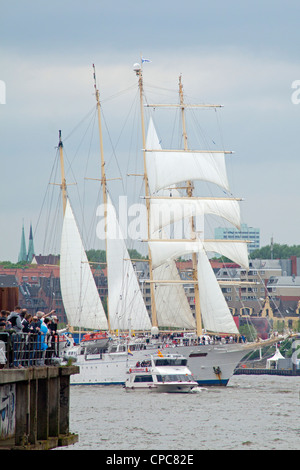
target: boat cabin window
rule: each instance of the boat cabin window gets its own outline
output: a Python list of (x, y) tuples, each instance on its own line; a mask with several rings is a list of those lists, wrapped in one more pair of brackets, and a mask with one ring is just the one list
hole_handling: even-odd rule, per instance
[(182, 382), (193, 381), (193, 379), (191, 375), (179, 374), (175, 375), (157, 375), (157, 381), (160, 382), (164, 383), (167, 382)]
[(126, 351), (125, 345), (115, 345), (113, 346), (112, 346), (109, 352), (111, 353), (124, 352)]
[(187, 364), (187, 359), (183, 358), (159, 358), (154, 361), (156, 366), (186, 366)]
[(86, 355), (102, 355), (105, 351), (105, 349), (94, 346), (87, 346), (85, 350)]
[(133, 351), (145, 350), (146, 349), (146, 345), (141, 343), (136, 343), (138, 344), (130, 344), (130, 350)]
[(135, 377), (134, 382), (153, 382), (153, 378), (152, 375), (140, 375)]

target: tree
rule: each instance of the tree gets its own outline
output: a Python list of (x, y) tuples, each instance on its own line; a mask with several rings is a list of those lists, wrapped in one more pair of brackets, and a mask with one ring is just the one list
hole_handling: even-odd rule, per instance
[(105, 250), (99, 250), (91, 249), (86, 252), (86, 253), (88, 260), (88, 261), (97, 263), (97, 262), (101, 263), (105, 263), (106, 261), (106, 254)]
[[(143, 256), (135, 249), (128, 249), (129, 255), (131, 259), (145, 259), (145, 256)], [(148, 258), (147, 256), (146, 258)]]
[(271, 259), (272, 254), (274, 259), (288, 259), (292, 256), (300, 257), (300, 245), (289, 246), (285, 244), (281, 245), (275, 243), (273, 246), (273, 253), (271, 253), (271, 245), (268, 245), (261, 248), (253, 251), (250, 256), (251, 259)]
[[(99, 250), (91, 249), (86, 252), (88, 260), (88, 261), (96, 263), (98, 262), (101, 263), (105, 263), (106, 261), (106, 254), (105, 250)], [(144, 259), (145, 257), (140, 254), (137, 250), (133, 249), (129, 249), (128, 251), (131, 259)]]
[(19, 268), (26, 268), (28, 265), (29, 264), (25, 261), (21, 261), (17, 263), (13, 263), (9, 261), (4, 261), (0, 262), (0, 267), (1, 265), (4, 269)]
[(251, 324), (240, 325), (239, 330), (240, 334), (246, 337), (247, 341), (251, 341), (249, 342), (255, 341), (255, 340), (257, 336), (257, 331), (253, 325)]

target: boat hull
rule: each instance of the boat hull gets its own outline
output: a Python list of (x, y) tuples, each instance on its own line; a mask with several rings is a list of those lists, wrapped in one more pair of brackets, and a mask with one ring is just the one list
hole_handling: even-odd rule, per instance
[(241, 360), (249, 351), (249, 349), (245, 349), (242, 344), (235, 344), (217, 345), (183, 346), (169, 347), (153, 347), (138, 351), (133, 351), (130, 356), (126, 352), (115, 354), (105, 353), (98, 357), (86, 357), (82, 355), (77, 356), (77, 360), (76, 364), (80, 369), (79, 374), (71, 376), (71, 384), (83, 385), (87, 384), (112, 385), (125, 384), (126, 380), (126, 373), (128, 365), (135, 365), (137, 361), (141, 361), (144, 359), (149, 359), (151, 354), (159, 349), (163, 354), (167, 352), (175, 352), (184, 356), (188, 359), (188, 366), (193, 375), (193, 379), (201, 386), (226, 386), (233, 375), (236, 367)]
[(127, 366), (127, 353), (115, 354), (103, 353), (101, 357), (93, 358), (86, 358), (83, 356), (77, 356), (76, 366), (77, 364), (79, 367), (79, 373), (71, 376), (70, 381), (71, 385), (123, 385), (125, 381)]
[(125, 384), (126, 391), (153, 391), (159, 393), (188, 393), (192, 391), (192, 389), (196, 387), (196, 384), (190, 385), (192, 384), (180, 384), (174, 383), (162, 384), (154, 383), (156, 384), (151, 383), (147, 384), (147, 383), (142, 385), (136, 384)]
[(197, 385), (195, 384), (191, 385), (191, 384), (186, 383), (188, 384), (183, 383), (179, 384), (173, 383), (175, 384), (170, 383), (166, 384), (158, 384), (157, 387), (157, 392), (164, 393), (188, 393)]
[(243, 345), (230, 344), (226, 345), (203, 345), (195, 347), (189, 346), (178, 346), (175, 350), (184, 355), (188, 360), (188, 365), (193, 375), (194, 380), (201, 386), (226, 386), (233, 375), (234, 371), (238, 364), (249, 351), (244, 349)]

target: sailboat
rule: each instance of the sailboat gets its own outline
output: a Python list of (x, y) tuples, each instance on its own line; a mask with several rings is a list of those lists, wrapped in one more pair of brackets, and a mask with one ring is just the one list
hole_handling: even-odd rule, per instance
[[(193, 192), (195, 181), (205, 181), (216, 185), (229, 194), (230, 189), (226, 169), (225, 154), (233, 152), (204, 150), (189, 150), (185, 119), (185, 113), (188, 108), (203, 107), (215, 108), (220, 105), (189, 105), (185, 103), (181, 75), (179, 79), (179, 103), (170, 105), (181, 110), (182, 123), (183, 149), (171, 150), (161, 148), (153, 120), (149, 120), (147, 136), (145, 130), (144, 107), (152, 107), (157, 109), (166, 105), (144, 103), (143, 74), (142, 65), (134, 64), (134, 70), (138, 79), (140, 95), (141, 121), (143, 144), (145, 196), (148, 216), (148, 243), (152, 316), (152, 325), (158, 329), (166, 325), (172, 328), (194, 329), (194, 335), (190, 341), (183, 341), (176, 346), (176, 351), (188, 358), (188, 365), (199, 385), (226, 385), (240, 360), (250, 351), (273, 343), (281, 338), (271, 338), (265, 341), (246, 343), (242, 342), (239, 332), (209, 261), (208, 253), (213, 252), (225, 256), (247, 270), (249, 270), (247, 240), (213, 240), (199, 237), (195, 229), (195, 217), (199, 215), (214, 214), (224, 219), (236, 227), (240, 228), (240, 214), (239, 199), (230, 197), (196, 197)], [(186, 254), (191, 254), (193, 265), (193, 279), (196, 313), (194, 318), (186, 302), (182, 302), (183, 281), (179, 280), (175, 260)], [(168, 238), (165, 233), (165, 227), (187, 217), (190, 222), (190, 238), (178, 239)], [(185, 182), (186, 195), (182, 197), (177, 188)], [(170, 320), (170, 309), (176, 313), (174, 321)], [(167, 304), (162, 301), (164, 295), (173, 302)], [(232, 342), (222, 341), (223, 336), (232, 337)]]
[(64, 214), (61, 242), (60, 259), (60, 279), (62, 298), (69, 325), (78, 329), (101, 330), (103, 334), (88, 336), (89, 342), (84, 336), (80, 344), (75, 346), (71, 337), (63, 353), (66, 360), (72, 358), (80, 368), (80, 372), (72, 377), (71, 384), (123, 384), (125, 379), (128, 351), (127, 342), (109, 333), (114, 330), (150, 330), (151, 324), (133, 267), (125, 244), (117, 218), (116, 212), (107, 190), (104, 167), (99, 94), (95, 86), (99, 121), (102, 176), (101, 180), (103, 191), (105, 226), (105, 235), (107, 263), (108, 291), (108, 316), (106, 316), (91, 269), (86, 254), (82, 239), (67, 192), (67, 187), (64, 173), (63, 146), (61, 138), (61, 132), (59, 132), (59, 145), (61, 166), (63, 210)]
[[(202, 344), (202, 336), (219, 337), (223, 335), (240, 335), (210, 264), (207, 252), (217, 252), (229, 258), (248, 270), (247, 242), (239, 241), (208, 240), (197, 237), (193, 218), (199, 214), (216, 214), (238, 227), (240, 222), (239, 200), (231, 197), (225, 198), (194, 197), (193, 192), (193, 180), (209, 181), (228, 191), (229, 187), (227, 176), (224, 151), (192, 151), (188, 149), (184, 114), (187, 107), (183, 99), (183, 90), (180, 77), (179, 93), (183, 127), (184, 149), (178, 151), (162, 149), (152, 119), (150, 119), (146, 137), (144, 117), (143, 76), (141, 66), (135, 64), (134, 68), (139, 84), (143, 147), (145, 196), (147, 210), (149, 281), (151, 296), (151, 321), (144, 303), (138, 281), (123, 236), (113, 236), (121, 232), (116, 213), (108, 192), (102, 139), (100, 100), (95, 78), (95, 91), (97, 103), (101, 158), (101, 183), (103, 192), (108, 288), (108, 312), (106, 316), (86, 257), (82, 241), (66, 190), (66, 184), (62, 167), (62, 188), (64, 211), (64, 218), (61, 247), (61, 285), (62, 297), (69, 323), (73, 326), (107, 331), (107, 345), (81, 343), (78, 347), (70, 349), (71, 356), (74, 352), (81, 372), (71, 377), (71, 383), (84, 384), (125, 384), (127, 365), (149, 358), (158, 348), (163, 351), (175, 345), (165, 342), (159, 334), (162, 327), (175, 328), (191, 332), (189, 336), (183, 334), (183, 340), (176, 345), (176, 352), (186, 357), (195, 380), (201, 385), (226, 385), (240, 360), (250, 351), (271, 343), (272, 339), (258, 343), (229, 343), (208, 339), (207, 344)], [(191, 312), (175, 262), (176, 258), (190, 253), (193, 261), (193, 279), (196, 315)], [(186, 239), (169, 239), (164, 229), (182, 219), (184, 215), (190, 221), (191, 237)], [(131, 329), (146, 333), (136, 341), (130, 335)], [(187, 195), (182, 197), (177, 185), (186, 181)], [(129, 332), (125, 340), (111, 334), (115, 330)], [(63, 147), (60, 139), (59, 147), (62, 156)]]

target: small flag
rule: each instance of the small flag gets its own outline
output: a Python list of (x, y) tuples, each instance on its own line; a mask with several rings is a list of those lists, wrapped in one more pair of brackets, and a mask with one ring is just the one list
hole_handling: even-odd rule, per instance
[(161, 351), (159, 349), (158, 351), (158, 356), (160, 357), (164, 357)]
[(151, 61), (151, 60), (144, 58), (142, 58), (142, 63), (146, 62), (150, 63)]
[(129, 348), (128, 349), (128, 354), (132, 356), (133, 356), (133, 354)]

